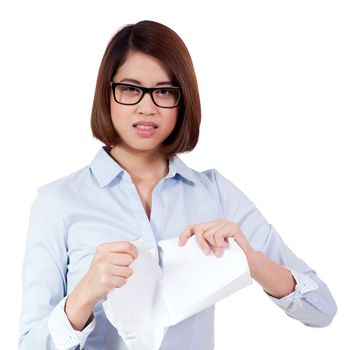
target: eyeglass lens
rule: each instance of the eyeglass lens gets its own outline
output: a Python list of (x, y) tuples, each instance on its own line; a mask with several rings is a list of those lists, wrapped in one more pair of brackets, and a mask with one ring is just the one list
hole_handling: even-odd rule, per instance
[[(116, 85), (114, 93), (117, 101), (124, 104), (134, 104), (138, 103), (141, 99), (143, 93), (142, 89), (138, 88), (134, 86), (124, 85)], [(154, 102), (158, 105), (162, 107), (173, 107), (178, 103), (180, 92), (178, 89), (164, 88), (156, 89), (152, 91), (152, 95)]]

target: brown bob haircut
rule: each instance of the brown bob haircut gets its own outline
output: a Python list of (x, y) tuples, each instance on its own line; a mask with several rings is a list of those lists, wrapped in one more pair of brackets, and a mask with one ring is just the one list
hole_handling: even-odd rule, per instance
[(137, 23), (125, 26), (114, 35), (108, 44), (100, 65), (96, 85), (91, 117), (91, 127), (93, 136), (106, 145), (109, 150), (121, 142), (121, 138), (113, 126), (110, 110), (110, 103), (111, 89), (109, 83), (113, 78), (119, 68), (125, 61), (130, 51), (135, 51), (145, 53), (158, 59), (167, 67), (174, 83), (181, 88), (181, 99), (175, 128), (159, 147), (159, 152), (167, 159), (173, 158), (178, 153), (189, 152), (194, 149), (198, 141), (201, 118), (201, 109), (197, 81), (191, 57), (183, 41), (173, 30), (162, 24), (152, 21), (141, 21)]

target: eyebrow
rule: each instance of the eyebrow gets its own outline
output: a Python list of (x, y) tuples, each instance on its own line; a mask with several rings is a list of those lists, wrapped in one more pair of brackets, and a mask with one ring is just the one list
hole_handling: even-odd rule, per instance
[[(126, 78), (124, 79), (123, 79), (119, 82), (128, 82), (133, 83), (138, 85), (142, 85), (140, 81), (134, 79)], [(169, 81), (161, 81), (163, 82), (159, 82), (155, 84), (155, 86), (166, 85), (172, 85), (172, 86), (174, 85), (173, 82)]]

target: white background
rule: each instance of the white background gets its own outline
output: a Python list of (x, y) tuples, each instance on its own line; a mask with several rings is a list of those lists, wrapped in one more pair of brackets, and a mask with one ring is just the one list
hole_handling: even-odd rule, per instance
[(245, 289), (217, 304), (216, 323), (216, 350), (247, 349), (349, 349), (349, 222), (350, 172), (349, 168), (350, 26), (349, 1), (210, 1), (206, 2), (174, 1), (3, 1), (0, 6), (1, 63), (0, 68), (0, 107), (2, 247), (0, 256), (1, 278), (1, 348), (16, 349), (21, 293), (21, 268), (30, 206), (35, 197), (37, 187), (74, 172), (90, 162), (102, 144), (91, 137), (90, 114), (98, 67), (108, 41), (121, 26), (144, 19), (159, 21), (171, 27), (183, 38), (193, 58), (199, 82), (203, 115), (200, 140), (194, 152), (180, 156), (189, 166), (197, 170), (216, 168), (240, 188), (255, 204), (280, 233), (287, 244), (325, 280), (337, 301), (339, 311), (330, 327), (322, 329), (309, 328), (289, 318), (266, 297), (257, 284)]

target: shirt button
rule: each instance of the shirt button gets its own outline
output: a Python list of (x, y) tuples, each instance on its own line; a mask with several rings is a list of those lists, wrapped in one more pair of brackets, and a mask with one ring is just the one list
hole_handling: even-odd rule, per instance
[(156, 248), (151, 248), (150, 251), (154, 256), (157, 256), (157, 252), (158, 253)]

